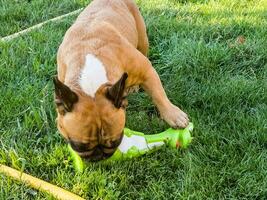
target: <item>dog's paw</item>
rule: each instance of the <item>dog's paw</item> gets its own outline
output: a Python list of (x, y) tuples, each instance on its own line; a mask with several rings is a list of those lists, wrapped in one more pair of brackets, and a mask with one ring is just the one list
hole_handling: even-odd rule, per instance
[(186, 113), (185, 113), (180, 109), (177, 107), (173, 105), (172, 105), (167, 109), (165, 109), (165, 110), (161, 112), (161, 116), (171, 127), (176, 129), (179, 128), (183, 128), (187, 127), (189, 123), (189, 119)]

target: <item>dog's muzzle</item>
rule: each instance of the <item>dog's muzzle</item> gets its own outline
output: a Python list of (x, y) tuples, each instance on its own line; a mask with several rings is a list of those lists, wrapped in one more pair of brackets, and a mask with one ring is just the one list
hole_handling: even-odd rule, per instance
[(122, 141), (123, 133), (122, 136), (117, 140), (110, 142), (105, 142), (109, 144), (99, 144), (92, 148), (88, 148), (90, 147), (89, 143), (84, 144), (86, 143), (75, 142), (70, 140), (69, 142), (73, 150), (74, 150), (83, 158), (90, 161), (97, 161), (101, 160), (106, 159), (112, 156), (115, 151)]

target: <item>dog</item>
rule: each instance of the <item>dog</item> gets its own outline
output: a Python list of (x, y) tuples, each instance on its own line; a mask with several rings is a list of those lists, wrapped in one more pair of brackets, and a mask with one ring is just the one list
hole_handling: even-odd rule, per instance
[(57, 53), (57, 75), (54, 79), (55, 93), (55, 101), (57, 113), (57, 126), (59, 131), (72, 147), (82, 157), (94, 161), (110, 157), (115, 151), (121, 142), (123, 135), (123, 129), (125, 125), (125, 115), (127, 104), (127, 93), (138, 86), (140, 86), (149, 94), (159, 111), (162, 118), (173, 128), (183, 128), (187, 126), (189, 121), (187, 115), (179, 108), (171, 103), (166, 94), (161, 83), (160, 78), (147, 57), (149, 44), (144, 21), (137, 6), (133, 0), (94, 0), (83, 10), (74, 23), (67, 31)]

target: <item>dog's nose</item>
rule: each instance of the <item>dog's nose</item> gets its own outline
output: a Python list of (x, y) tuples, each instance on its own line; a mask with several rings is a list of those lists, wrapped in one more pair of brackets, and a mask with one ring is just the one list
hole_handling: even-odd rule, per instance
[(89, 148), (89, 144), (85, 143), (78, 142), (70, 140), (69, 142), (73, 150), (74, 150), (78, 152), (84, 152), (90, 150)]

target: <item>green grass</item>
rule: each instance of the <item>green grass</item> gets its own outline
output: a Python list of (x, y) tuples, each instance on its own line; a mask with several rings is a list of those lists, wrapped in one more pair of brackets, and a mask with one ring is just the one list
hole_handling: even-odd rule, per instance
[(45, 0), (47, 1), (39, 0), (0, 0), (0, 19), (1, 23), (0, 30), (0, 37), (3, 37), (19, 31), (39, 23), (57, 16), (65, 14), (86, 5), (84, 0)]
[[(171, 100), (186, 111), (195, 125), (194, 141), (188, 149), (176, 151), (166, 149), (135, 159), (110, 166), (99, 163), (90, 164), (83, 175), (75, 174), (70, 162), (65, 143), (56, 130), (51, 77), (56, 73), (56, 52), (64, 33), (76, 17), (71, 17), (55, 24), (51, 24), (7, 43), (0, 43), (0, 87), (1, 91), (0, 106), (0, 163), (19, 169), (90, 199), (265, 199), (267, 195), (267, 71), (267, 1), (229, 1), (159, 0), (137, 1), (147, 24), (150, 43), (150, 59), (160, 76)], [(127, 116), (127, 127), (149, 133), (154, 133), (169, 127), (159, 119), (157, 111), (145, 93), (130, 95), (130, 103)], [(52, 199), (52, 197), (29, 188), (0, 174), (0, 199)], [(2, 27), (2, 32), (9, 33), (13, 26), (6, 17), (4, 23), (11, 25)], [(245, 42), (241, 43), (236, 40), (241, 36), (245, 37)], [(42, 6), (34, 12), (45, 12)], [(32, 15), (30, 9), (26, 15)], [(6, 0), (4, 5), (11, 5)], [(58, 1), (58, 5), (64, 5)]]

